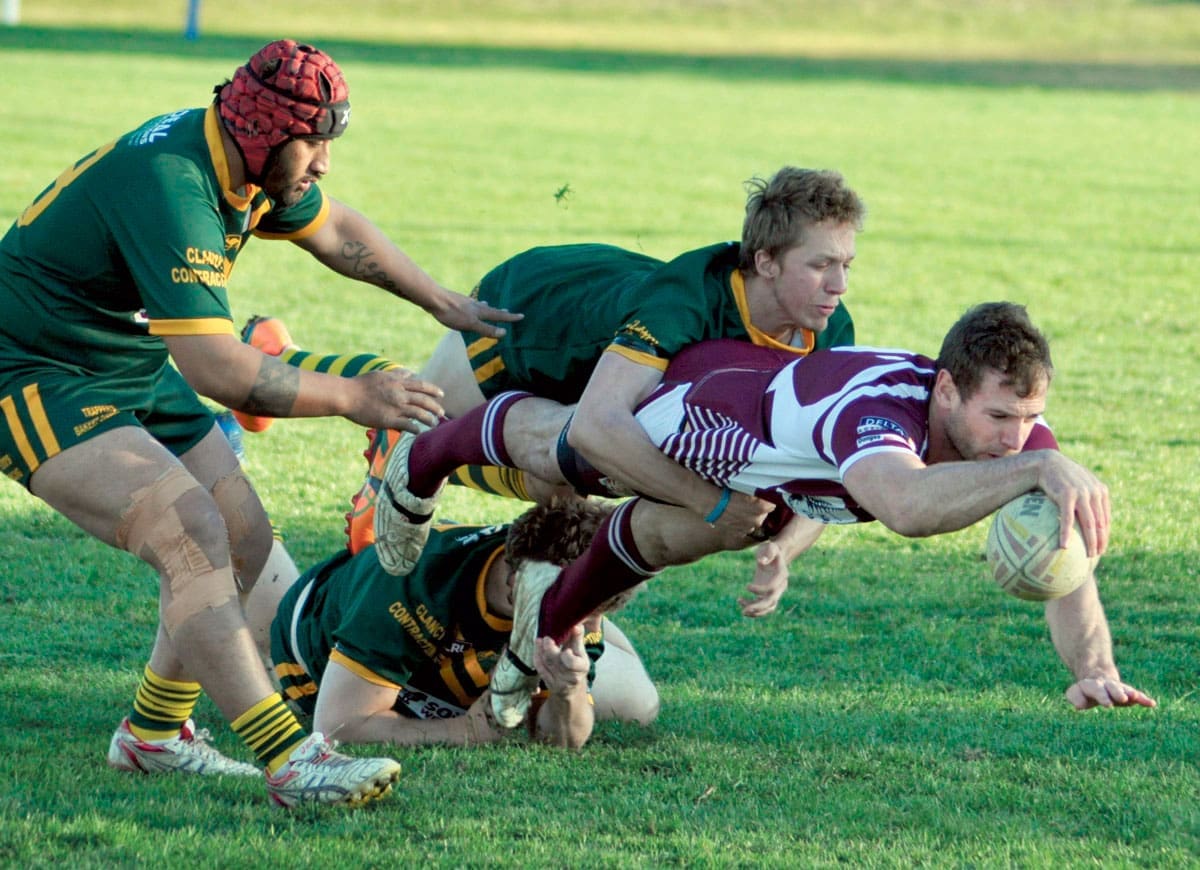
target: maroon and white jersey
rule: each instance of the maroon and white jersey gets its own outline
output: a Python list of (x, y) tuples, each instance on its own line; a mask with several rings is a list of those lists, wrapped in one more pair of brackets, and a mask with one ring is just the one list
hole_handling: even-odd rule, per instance
[[(695, 344), (673, 358), (659, 387), (638, 407), (637, 418), (657, 446), (668, 456), (713, 483), (762, 498), (823, 523), (853, 523), (875, 519), (851, 498), (841, 482), (846, 471), (862, 458), (884, 452), (906, 452), (924, 460), (928, 449), (928, 409), (935, 372), (933, 359), (907, 351), (859, 347), (828, 349), (800, 359), (741, 341), (719, 340)], [(1025, 446), (1026, 450), (1058, 447), (1048, 427), (1039, 420)]]

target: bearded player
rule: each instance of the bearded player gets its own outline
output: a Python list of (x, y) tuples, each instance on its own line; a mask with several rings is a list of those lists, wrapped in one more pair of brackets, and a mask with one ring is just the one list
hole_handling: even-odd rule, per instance
[[(343, 416), (366, 426), (411, 429), (441, 417), (440, 390), (400, 370), (348, 379), (290, 368), (238, 340), (226, 292), (235, 262), (251, 237), (288, 240), (335, 272), (380, 287), (421, 307), (450, 328), (504, 334), (481, 319), (511, 321), (516, 317), (441, 287), (361, 214), (322, 193), (319, 181), (331, 168), (331, 142), (346, 131), (350, 118), (349, 90), (338, 64), (313, 46), (282, 40), (266, 45), (220, 86), (208, 108), (185, 109), (151, 119), (77, 160), (33, 200), (0, 242), (0, 464), (5, 474), (99, 540), (138, 556), (159, 574), (160, 621), (155, 646), (129, 715), (111, 739), (109, 763), (130, 771), (253, 774), (265, 767), (267, 792), (276, 803), (365, 801), (387, 792), (400, 769), (392, 759), (354, 758), (335, 753), (319, 734), (307, 734), (271, 683), (244, 617), (243, 602), (256, 596), (278, 597), (295, 575), (286, 557), (270, 563), (274, 539), (262, 504), (200, 395), (235, 409), (284, 417)], [(203, 688), (258, 761), (252, 766), (224, 757), (191, 724), (191, 713)]]
[[(559, 642), (582, 614), (670, 565), (686, 564), (712, 552), (743, 547), (754, 537), (773, 537), (793, 513), (826, 524), (879, 521), (900, 535), (922, 537), (958, 530), (979, 521), (1024, 492), (1041, 488), (1080, 527), (1089, 556), (1099, 556), (1107, 546), (1111, 515), (1108, 489), (1089, 470), (1063, 456), (1041, 417), (1053, 371), (1048, 344), (1020, 305), (990, 302), (969, 310), (947, 333), (937, 360), (902, 350), (839, 347), (794, 361), (772, 349), (725, 341), (697, 345), (679, 354), (667, 369), (662, 383), (637, 409), (637, 419), (661, 453), (725, 489), (752, 494), (776, 506), (764, 527), (726, 533), (679, 507), (638, 498), (624, 502), (600, 528), (584, 556), (566, 568), (528, 563), (517, 576), (510, 654), (494, 669), (491, 692), (497, 720), (508, 728), (521, 721), (534, 683), (526, 672), (540, 638)], [(1155, 705), (1152, 698), (1122, 680), (1114, 661), (1109, 630), (1093, 576), (1070, 595), (1046, 603), (1046, 615), (1054, 645), (1075, 679), (1065, 695), (1075, 707)], [(1071, 524), (1065, 522), (1060, 542), (1065, 545)]]

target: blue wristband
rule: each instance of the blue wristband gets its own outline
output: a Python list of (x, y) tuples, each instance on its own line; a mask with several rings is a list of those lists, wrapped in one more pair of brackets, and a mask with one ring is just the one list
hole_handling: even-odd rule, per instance
[(721, 516), (727, 507), (731, 497), (731, 489), (727, 486), (722, 489), (721, 497), (712, 511), (704, 520), (708, 524), (713, 525)]

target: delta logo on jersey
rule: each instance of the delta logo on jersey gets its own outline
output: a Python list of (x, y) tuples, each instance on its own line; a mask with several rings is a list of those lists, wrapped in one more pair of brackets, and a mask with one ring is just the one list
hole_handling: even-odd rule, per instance
[(900, 445), (911, 450), (915, 450), (915, 444), (901, 425), (890, 419), (878, 416), (870, 415), (860, 418), (856, 430), (857, 436), (856, 447), (861, 448), (877, 444), (892, 443)]

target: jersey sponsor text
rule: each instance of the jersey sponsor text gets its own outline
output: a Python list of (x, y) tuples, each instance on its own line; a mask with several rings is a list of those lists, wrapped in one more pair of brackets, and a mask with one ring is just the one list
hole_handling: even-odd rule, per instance
[(431, 643), (422, 630), (422, 625), (408, 610), (403, 603), (396, 601), (387, 610), (393, 617), (406, 631), (421, 648), (424, 653), (431, 658), (437, 654), (438, 650), (436, 645)]

